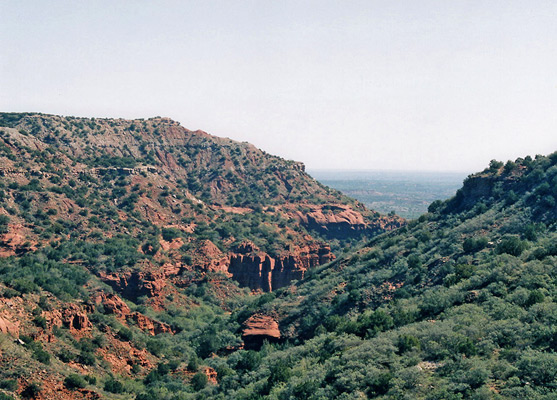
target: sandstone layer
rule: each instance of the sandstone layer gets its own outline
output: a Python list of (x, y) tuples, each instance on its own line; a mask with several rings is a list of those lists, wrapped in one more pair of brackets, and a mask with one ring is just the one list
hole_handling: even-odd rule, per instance
[(264, 341), (272, 342), (276, 342), (280, 340), (281, 336), (278, 323), (273, 317), (267, 315), (255, 314), (250, 317), (249, 319), (244, 322), (244, 328), (242, 334), (246, 349), (251, 349), (260, 347)]
[(235, 252), (230, 254), (230, 262), (228, 271), (237, 282), (242, 286), (267, 292), (289, 285), (292, 281), (303, 279), (308, 270), (335, 259), (328, 245), (310, 245), (289, 253), (272, 257), (266, 253), (261, 251), (252, 242), (244, 242), (237, 248)]

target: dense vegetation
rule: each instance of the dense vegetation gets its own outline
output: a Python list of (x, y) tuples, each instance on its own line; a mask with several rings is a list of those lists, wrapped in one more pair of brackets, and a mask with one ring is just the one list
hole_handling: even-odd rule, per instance
[(432, 203), (429, 212), (402, 229), (376, 238), (350, 255), (317, 270), (294, 289), (281, 290), (260, 307), (260, 311), (282, 316), (282, 332), (293, 332), (282, 346), (268, 345), (256, 353), (241, 354), (252, 361), (249, 368), (239, 368), (241, 361), (229, 356), (228, 365), (234, 372), (222, 380), (218, 390), (231, 398), (308, 398), (406, 398), (411, 399), (510, 398), (553, 399), (557, 391), (556, 317), (557, 242), (555, 197), (557, 193), (557, 152), (548, 157), (526, 158), (505, 164), (494, 162), (484, 172), (469, 177), (453, 200)]

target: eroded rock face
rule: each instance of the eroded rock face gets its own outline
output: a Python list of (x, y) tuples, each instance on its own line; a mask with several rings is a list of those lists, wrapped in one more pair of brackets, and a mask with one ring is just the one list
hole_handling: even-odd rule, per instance
[(80, 334), (88, 332), (92, 329), (92, 325), (88, 318), (86, 311), (76, 304), (68, 304), (67, 307), (62, 310), (43, 311), (42, 315), (47, 321), (47, 326), (51, 329), (55, 326), (59, 327), (64, 326), (68, 327), (73, 334)]
[(225, 253), (222, 252), (215, 244), (208, 240), (201, 240), (196, 246), (195, 251), (197, 258), (194, 262), (195, 267), (207, 271), (219, 272), (226, 273), (229, 265), (229, 260)]
[(325, 234), (329, 237), (334, 238), (358, 237), (362, 235), (373, 235), (386, 230), (391, 230), (401, 226), (406, 222), (398, 216), (383, 216), (375, 218), (373, 221), (367, 221), (361, 212), (348, 205), (338, 204), (325, 204), (323, 205), (309, 205), (310, 211), (305, 213), (300, 211), (296, 211), (295, 215), (301, 224), (309, 228)]
[(260, 348), (264, 341), (275, 342), (279, 341), (281, 337), (281, 334), (279, 330), (278, 322), (273, 317), (256, 313), (244, 322), (244, 328), (242, 334), (246, 349)]
[(352, 235), (365, 230), (367, 226), (364, 218), (362, 214), (348, 206), (342, 205), (320, 205), (318, 206), (312, 206), (309, 212), (305, 213), (298, 211), (297, 215), (301, 223), (309, 228), (319, 231), (324, 231), (332, 235), (337, 235), (341, 234), (348, 235)]
[(167, 285), (167, 280), (163, 273), (158, 274), (148, 271), (136, 272), (138, 271), (130, 272), (123, 272), (125, 273), (100, 274), (101, 279), (107, 283), (120, 293), (126, 298), (136, 301), (139, 296), (157, 297), (162, 294), (163, 290)]
[(137, 324), (138, 328), (149, 333), (152, 336), (163, 333), (173, 333), (172, 328), (168, 325), (164, 323), (154, 320), (138, 312), (132, 312), (131, 317)]
[(313, 244), (286, 254), (272, 257), (258, 249), (253, 243), (246, 241), (237, 248), (235, 253), (231, 253), (228, 271), (240, 285), (256, 290), (260, 289), (267, 292), (289, 285), (294, 280), (302, 280), (309, 269), (330, 261), (335, 258), (328, 245), (319, 245)]
[(127, 305), (125, 302), (116, 295), (110, 293), (100, 292), (95, 295), (92, 299), (95, 304), (102, 304), (106, 312), (116, 315), (117, 317), (124, 318), (131, 313), (131, 309)]
[(68, 308), (64, 309), (62, 313), (62, 319), (65, 325), (69, 327), (70, 332), (77, 332), (88, 331), (92, 329), (92, 325), (88, 318), (86, 313), (79, 307), (71, 303)]
[(0, 332), (4, 334), (8, 334), (14, 337), (18, 338), (19, 336), (19, 328), (18, 324), (12, 322), (6, 318), (1, 316), (0, 317)]
[(106, 312), (113, 314), (122, 321), (132, 320), (137, 324), (138, 328), (148, 333), (152, 336), (163, 333), (174, 333), (172, 329), (169, 325), (152, 319), (136, 311), (132, 312), (125, 302), (121, 298), (114, 294), (102, 292), (98, 292), (91, 300), (96, 304), (102, 304)]

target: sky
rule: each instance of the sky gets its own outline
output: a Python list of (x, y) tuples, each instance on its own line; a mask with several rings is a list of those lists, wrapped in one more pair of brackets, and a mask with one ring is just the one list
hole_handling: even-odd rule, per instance
[(60, 1), (0, 0), (0, 111), (28, 111), (89, 117), (147, 118), (160, 115), (173, 118), (187, 128), (252, 143), (271, 154), (304, 162), (309, 169), (354, 169), (476, 172), (486, 167), (491, 159), (506, 160), (528, 155), (549, 154), (557, 148), (557, 1), (392, 0), (382, 1), (227, 0), (176, 1), (116, 0)]

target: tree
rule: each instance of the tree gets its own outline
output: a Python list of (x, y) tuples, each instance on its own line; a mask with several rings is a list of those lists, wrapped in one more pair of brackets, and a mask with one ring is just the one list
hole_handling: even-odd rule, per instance
[(199, 391), (203, 389), (207, 384), (208, 380), (207, 376), (203, 373), (201, 372), (197, 372), (193, 377), (191, 381), (191, 384), (194, 390)]
[(528, 247), (526, 242), (522, 241), (516, 236), (512, 236), (502, 240), (496, 247), (496, 252), (499, 254), (509, 254), (515, 256), (520, 256), (524, 250)]
[(8, 232), (8, 225), (10, 221), (10, 218), (6, 215), (0, 215), (0, 234), (3, 234)]

